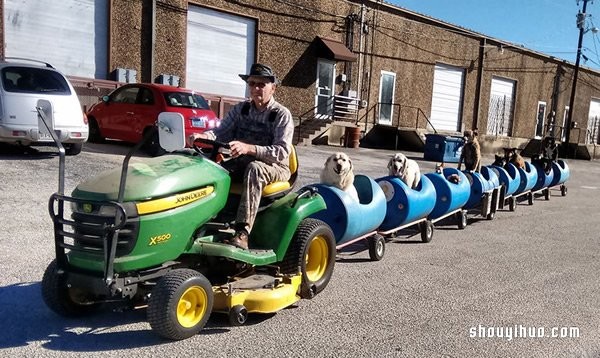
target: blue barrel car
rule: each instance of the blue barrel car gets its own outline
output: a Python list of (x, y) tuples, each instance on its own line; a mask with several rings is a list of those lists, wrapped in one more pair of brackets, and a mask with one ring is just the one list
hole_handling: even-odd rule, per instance
[(379, 229), (380, 234), (385, 235), (393, 234), (402, 229), (418, 223), (421, 234), (421, 238), (423, 242), (427, 242), (431, 241), (433, 234), (433, 224), (427, 218), (435, 206), (436, 198), (436, 191), (430, 179), (424, 175), (421, 175), (420, 183), (414, 188), (411, 188), (400, 179), (394, 176), (387, 176), (375, 180), (382, 189), (387, 201), (387, 209), (385, 218)]
[(494, 218), (498, 205), (500, 190), (500, 181), (496, 172), (486, 166), (482, 167), (480, 172), (468, 171), (463, 171), (470, 184), (470, 195), (468, 200), (463, 209), (480, 209), (479, 213), (490, 221)]
[(564, 183), (569, 179), (570, 175), (570, 170), (566, 162), (562, 160), (559, 160), (552, 163), (553, 179), (550, 184), (550, 188), (557, 185), (560, 185), (561, 195), (566, 197), (567, 192), (567, 188)]
[(436, 222), (455, 213), (458, 214), (458, 227), (463, 230), (467, 224), (466, 212), (462, 208), (468, 200), (470, 195), (470, 185), (466, 176), (460, 170), (453, 168), (444, 168), (441, 173), (436, 172), (424, 174), (432, 181), (436, 191), (436, 203), (433, 210), (428, 216), (431, 221)]
[(358, 201), (349, 194), (336, 187), (323, 184), (314, 184), (310, 186), (315, 187), (326, 203), (327, 208), (310, 216), (322, 220), (330, 226), (335, 236), (337, 248), (340, 249), (362, 239), (369, 239), (369, 253), (372, 260), (379, 260), (383, 257), (385, 241), (376, 231), (384, 220), (386, 213), (386, 201), (384, 193), (378, 184), (368, 176), (362, 175), (356, 175), (354, 179), (354, 186), (358, 194)]
[(551, 167), (549, 171), (545, 171), (545, 164), (537, 161), (533, 161), (532, 165), (535, 169), (537, 173), (537, 179), (535, 184), (533, 188), (532, 187), (532, 192), (542, 192), (546, 200), (549, 200), (549, 188), (552, 181), (553, 181), (554, 175), (553, 170), (552, 172)]

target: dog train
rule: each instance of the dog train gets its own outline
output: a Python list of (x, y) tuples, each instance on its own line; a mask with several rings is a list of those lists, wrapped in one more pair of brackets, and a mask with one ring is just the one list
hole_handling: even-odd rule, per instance
[[(442, 220), (454, 218), (460, 230), (467, 226), (468, 215), (481, 216), (492, 221), (497, 210), (508, 206), (508, 210), (514, 211), (520, 198), (526, 198), (531, 206), (535, 195), (542, 195), (549, 201), (551, 188), (559, 188), (563, 197), (568, 192), (565, 183), (570, 178), (570, 170), (566, 162), (553, 159), (550, 164), (535, 159), (530, 162), (524, 161), (514, 148), (506, 149), (504, 157), (498, 156), (492, 165), (481, 165), (481, 154), (475, 135), (468, 130), (465, 134), (466, 143), (457, 168), (445, 168), (443, 163), (436, 166), (435, 172), (421, 174), (418, 163), (397, 152), (387, 163), (388, 175), (374, 180), (366, 175), (354, 174), (351, 160), (346, 153), (339, 152), (331, 155), (326, 161), (321, 173), (321, 183), (311, 185), (324, 199), (328, 208), (313, 215), (330, 226), (335, 236), (338, 252), (360, 240), (367, 240), (371, 260), (382, 260), (385, 250), (385, 242), (398, 236), (401, 230), (411, 227), (417, 227), (423, 242), (430, 242), (433, 236), (434, 224)], [(466, 170), (459, 170), (463, 162)]]

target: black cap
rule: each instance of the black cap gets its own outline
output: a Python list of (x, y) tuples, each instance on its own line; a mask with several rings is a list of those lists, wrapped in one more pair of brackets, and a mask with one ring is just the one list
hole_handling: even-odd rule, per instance
[(276, 77), (273, 71), (269, 66), (257, 63), (256, 63), (251, 66), (250, 73), (246, 75), (244, 74), (238, 74), (245, 82), (251, 76), (267, 78), (273, 83), (276, 83)]

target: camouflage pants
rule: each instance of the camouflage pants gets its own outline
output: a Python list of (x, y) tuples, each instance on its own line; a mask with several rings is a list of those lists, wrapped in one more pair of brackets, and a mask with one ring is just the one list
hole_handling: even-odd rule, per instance
[(288, 167), (279, 163), (269, 164), (250, 157), (243, 156), (226, 162), (222, 165), (229, 170), (233, 182), (242, 182), (242, 187), (241, 196), (236, 217), (236, 226), (243, 226), (248, 232), (252, 229), (258, 210), (263, 189), (267, 184), (278, 181), (287, 181), (290, 177), (290, 171)]

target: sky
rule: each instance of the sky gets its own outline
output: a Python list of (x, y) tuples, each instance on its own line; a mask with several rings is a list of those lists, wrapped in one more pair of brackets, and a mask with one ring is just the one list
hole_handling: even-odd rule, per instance
[[(576, 15), (583, 7), (583, 0), (563, 0), (385, 0), (388, 2), (407, 9), (472, 30), (491, 37), (517, 44), (548, 55), (564, 59), (574, 63), (576, 58), (579, 30), (576, 25)], [(584, 34), (582, 48), (581, 65), (593, 68), (600, 69), (600, 32), (589, 31)], [(588, 1), (586, 13), (591, 16), (586, 18), (587, 28), (600, 27), (600, 0)]]

